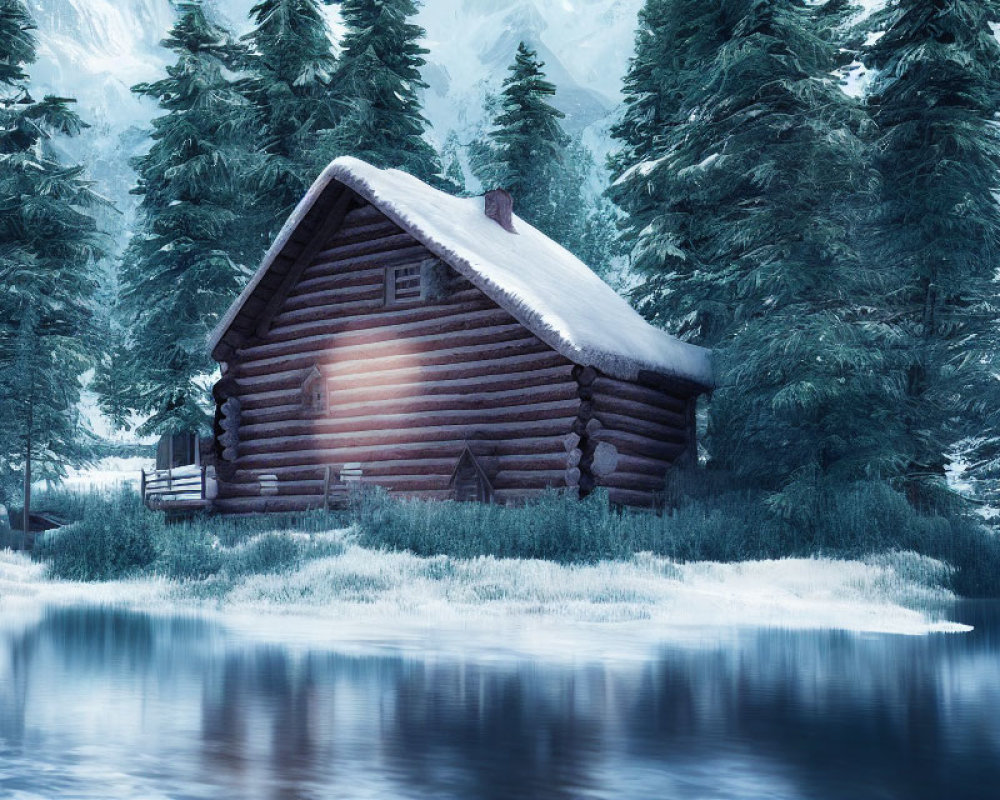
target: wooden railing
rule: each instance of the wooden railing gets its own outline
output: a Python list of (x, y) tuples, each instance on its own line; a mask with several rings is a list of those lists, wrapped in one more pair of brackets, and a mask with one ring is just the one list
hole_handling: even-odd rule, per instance
[(145, 505), (153, 510), (195, 510), (207, 507), (210, 503), (209, 481), (213, 480), (207, 475), (206, 467), (191, 465), (165, 470), (141, 471), (141, 491)]

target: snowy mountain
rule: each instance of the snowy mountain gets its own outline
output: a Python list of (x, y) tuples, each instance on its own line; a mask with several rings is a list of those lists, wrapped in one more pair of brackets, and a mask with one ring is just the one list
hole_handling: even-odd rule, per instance
[[(424, 98), (435, 144), (441, 147), (453, 131), (462, 144), (484, 129), (483, 101), (488, 92), (498, 91), (519, 41), (524, 40), (537, 49), (559, 91), (555, 103), (567, 114), (566, 129), (581, 134), (600, 160), (608, 148), (607, 123), (619, 101), (620, 85), (632, 48), (636, 16), (643, 0), (425, 0), (418, 20), (427, 30), (428, 63), (423, 74), (430, 87)], [(157, 78), (171, 58), (159, 44), (175, 16), (170, 0), (28, 0), (38, 25), (39, 59), (31, 73), (38, 89), (78, 98), (80, 114), (96, 128), (74, 146), (74, 155), (88, 162), (99, 185), (127, 213), (132, 203), (127, 193), (132, 177), (124, 158), (142, 147), (142, 131), (156, 111), (154, 103), (135, 97), (128, 89), (135, 83)], [(216, 11), (238, 34), (249, 28), (247, 15), (254, 0), (213, 0)], [(339, 29), (336, 5), (328, 8), (334, 32)]]

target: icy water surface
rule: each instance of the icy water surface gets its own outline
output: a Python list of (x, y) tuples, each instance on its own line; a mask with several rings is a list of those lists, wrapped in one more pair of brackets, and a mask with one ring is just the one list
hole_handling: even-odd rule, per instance
[(967, 603), (955, 613), (977, 629), (971, 634), (916, 637), (769, 630), (712, 632), (702, 640), (662, 648), (647, 659), (594, 663), (550, 663), (484, 656), (349, 655), (246, 638), (203, 619), (162, 617), (116, 610), (59, 609), (19, 626), (7, 618), (0, 634), (0, 797), (23, 798), (519, 798), (935, 798), (1000, 798), (1000, 605)]

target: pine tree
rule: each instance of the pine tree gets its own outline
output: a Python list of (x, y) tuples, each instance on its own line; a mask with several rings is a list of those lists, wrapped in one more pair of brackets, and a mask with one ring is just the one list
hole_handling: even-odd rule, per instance
[(109, 315), (100, 320), (98, 327), (98, 339), (101, 345), (89, 388), (97, 394), (98, 406), (105, 419), (117, 430), (128, 431), (132, 424), (132, 408), (136, 382), (134, 359), (126, 332), (118, 326), (116, 315)]
[(537, 54), (521, 42), (499, 98), (487, 97), (486, 109), (497, 107), (488, 141), (475, 142), (470, 149), (470, 161), (474, 174), (487, 188), (502, 187), (513, 194), (517, 214), (571, 251), (599, 272), (604, 272), (612, 258), (613, 215), (596, 203), (586, 189), (595, 165), (589, 151), (565, 133), (560, 123), (565, 115), (546, 101), (556, 94), (556, 86), (547, 80)]
[(569, 208), (558, 206), (557, 191), (566, 185), (559, 179), (565, 167), (565, 151), (570, 142), (560, 123), (565, 115), (546, 101), (556, 94), (556, 86), (547, 80), (543, 71), (544, 64), (538, 60), (537, 53), (521, 42), (503, 85), (500, 101), (500, 112), (493, 121), (494, 127), (489, 137), (492, 145), (492, 163), (483, 178), (485, 183), (503, 187), (513, 195), (517, 214), (544, 232), (558, 239), (557, 229)]
[(427, 50), (418, 44), (425, 34), (424, 29), (409, 20), (418, 12), (415, 0), (342, 0), (341, 13), (346, 30), (342, 43), (342, 53), (334, 82), (337, 98), (343, 109), (338, 125), (328, 141), (338, 152), (356, 156), (380, 167), (401, 169), (423, 180), (442, 187), (447, 185), (439, 158), (433, 148), (424, 138), (429, 122), (423, 117), (418, 92), (427, 86), (420, 73)]
[(999, 403), (995, 365), (997, 302), (996, 264), (1000, 249), (1000, 209), (997, 204), (1000, 145), (996, 119), (1000, 90), (1000, 49), (992, 29), (1000, 8), (995, 2), (964, 0), (942, 3), (931, 0), (898, 0), (889, 6), (889, 29), (869, 50), (867, 61), (877, 73), (868, 104), (877, 127), (876, 166), (881, 176), (881, 199), (877, 211), (877, 242), (873, 260), (884, 268), (893, 291), (886, 296), (887, 314), (901, 332), (898, 353), (906, 389), (901, 414), (906, 424), (908, 489), (915, 498), (941, 486), (948, 452), (960, 438), (975, 436), (996, 441)]
[(708, 442), (714, 463), (771, 492), (776, 505), (808, 515), (815, 511), (816, 490), (831, 481), (848, 481), (898, 468), (897, 436), (891, 412), (897, 391), (883, 359), (885, 329), (867, 316), (880, 287), (876, 275), (864, 268), (855, 246), (859, 207), (871, 183), (859, 137), (860, 114), (829, 76), (835, 65), (834, 47), (817, 35), (808, 5), (797, 0), (730, 0), (705, 6), (690, 19), (678, 15), (693, 6), (685, 0), (666, 0), (648, 5), (647, 24), (630, 77), (630, 110), (616, 134), (624, 142), (612, 195), (627, 211), (638, 209), (631, 237), (634, 263), (644, 281), (637, 294), (647, 315), (690, 339), (715, 347), (719, 385), (711, 404)]
[(250, 50), (244, 63), (251, 75), (242, 88), (255, 106), (264, 159), (252, 176), (251, 186), (256, 198), (253, 218), (259, 230), (258, 252), (262, 255), (294, 207), (306, 192), (318, 173), (337, 152), (321, 145), (320, 132), (331, 130), (338, 116), (338, 106), (334, 101), (330, 85), (336, 66), (329, 27), (317, 0), (262, 0), (252, 7), (250, 15), (255, 27), (241, 39)]
[(13, 474), (21, 471), (26, 522), (30, 510), (32, 477), (54, 478), (62, 475), (66, 463), (83, 458), (75, 409), (79, 400), (80, 376), (91, 358), (86, 346), (94, 284), (90, 266), (103, 253), (94, 218), (86, 211), (103, 203), (82, 177), (83, 167), (61, 164), (52, 147), (54, 136), (79, 134), (84, 125), (70, 109), (70, 99), (48, 96), (38, 103), (31, 98), (26, 67), (36, 60), (31, 18), (22, 0), (0, 0), (0, 194), (0, 383), (5, 389), (0, 395), (0, 490), (10, 492)]
[(246, 196), (242, 189), (242, 177), (254, 164), (245, 147), (253, 142), (247, 131), (248, 105), (227, 75), (227, 67), (239, 55), (227, 33), (208, 20), (199, 1), (184, 4), (182, 12), (163, 45), (178, 54), (164, 79), (132, 88), (135, 93), (156, 99), (165, 113), (153, 121), (153, 147), (132, 163), (140, 176), (135, 193), (141, 195), (140, 224), (125, 253), (122, 268), (122, 304), (131, 323), (133, 361), (136, 380), (134, 410), (149, 417), (140, 430), (144, 433), (199, 429), (207, 425), (205, 375), (215, 368), (205, 349), (205, 338), (238, 292), (246, 271), (236, 260), (254, 249), (244, 218)]

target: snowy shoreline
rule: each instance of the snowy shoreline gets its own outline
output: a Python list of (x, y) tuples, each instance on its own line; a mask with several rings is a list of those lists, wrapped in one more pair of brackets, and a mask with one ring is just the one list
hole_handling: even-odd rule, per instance
[(368, 550), (352, 542), (347, 530), (318, 535), (346, 543), (342, 554), (312, 560), (289, 572), (246, 576), (223, 583), (146, 578), (102, 583), (82, 583), (48, 580), (45, 567), (10, 551), (0, 552), (0, 615), (10, 626), (56, 606), (110, 606), (158, 614), (194, 614), (208, 617), (239, 634), (305, 646), (322, 646), (357, 653), (396, 652), (607, 660), (646, 656), (659, 645), (721, 637), (745, 628), (828, 629), (867, 634), (918, 635), (972, 630), (944, 618), (954, 596), (933, 584), (948, 568), (916, 554), (899, 554), (861, 562), (815, 558), (721, 564), (707, 563), (678, 564), (645, 553), (628, 560), (581, 566), (522, 560), (422, 558), (406, 553)]

